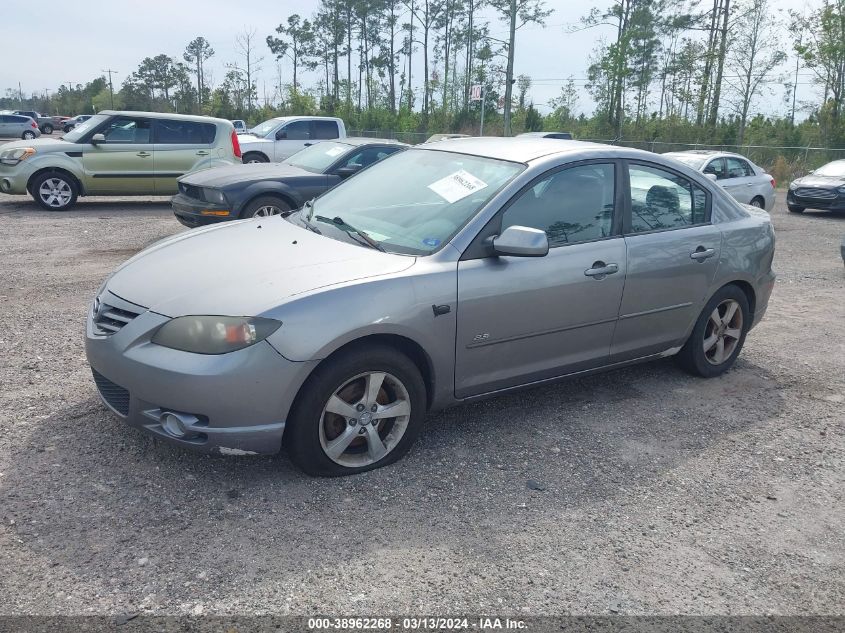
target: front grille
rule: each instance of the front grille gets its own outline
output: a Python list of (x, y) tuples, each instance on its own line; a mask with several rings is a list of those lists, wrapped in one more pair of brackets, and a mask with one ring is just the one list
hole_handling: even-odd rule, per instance
[(795, 193), (798, 197), (807, 198), (832, 200), (836, 198), (837, 194), (835, 190), (816, 187), (804, 187), (796, 189)]
[(97, 387), (102, 397), (107, 404), (123, 416), (127, 416), (129, 412), (129, 408), (130, 396), (129, 391), (117, 385), (106, 378), (96, 371), (92, 369), (93, 377)]
[(204, 200), (203, 195), (200, 187), (195, 186), (184, 183), (179, 183), (179, 188), (181, 192), (188, 197), (198, 200)]
[(102, 298), (95, 299), (93, 325), (97, 334), (104, 335), (110, 335), (117, 332), (139, 315), (145, 311), (144, 309), (124, 301), (120, 302), (120, 307), (109, 302), (108, 293)]

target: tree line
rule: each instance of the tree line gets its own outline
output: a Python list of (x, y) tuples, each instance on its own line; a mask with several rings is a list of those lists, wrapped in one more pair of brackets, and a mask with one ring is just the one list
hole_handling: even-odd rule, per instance
[[(804, 13), (776, 14), (771, 0), (613, 0), (604, 8), (594, 8), (567, 31), (594, 30), (598, 43), (587, 60), (584, 77), (564, 79), (560, 94), (545, 105), (549, 111), (541, 115), (531, 98), (532, 78), (526, 74), (515, 76), (516, 42), (520, 29), (545, 27), (554, 10), (543, 0), (321, 0), (313, 16), (287, 15), (269, 34), (248, 28), (235, 36), (223, 77), (214, 77), (208, 61), (219, 55), (202, 35), (187, 43), (181, 57), (160, 54), (145, 58), (112, 95), (103, 76), (83, 85), (64, 85), (50, 95), (32, 95), (23, 105), (51, 112), (80, 113), (108, 107), (200, 113), (255, 122), (278, 114), (323, 114), (343, 117), (349, 128), (394, 133), (477, 132), (481, 104), (469, 100), (470, 86), (485, 85), (486, 132), (508, 135), (528, 130), (556, 129), (575, 132), (576, 136), (611, 140), (746, 145), (845, 147), (845, 0), (822, 0)], [(0, 107), (21, 107), (21, 95), (9, 89)], [(798, 86), (813, 85), (813, 99), (798, 101)], [(565, 33), (561, 34), (559, 55), (568, 55)], [(271, 86), (257, 79), (273, 71)], [(491, 26), (507, 34), (494, 38)], [(585, 112), (585, 103), (595, 104), (591, 112)], [(764, 103), (767, 116), (757, 114)]]

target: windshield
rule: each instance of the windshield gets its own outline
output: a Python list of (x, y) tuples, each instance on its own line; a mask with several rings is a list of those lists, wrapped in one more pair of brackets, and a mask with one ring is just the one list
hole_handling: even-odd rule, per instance
[(92, 129), (98, 126), (109, 118), (107, 115), (95, 115), (85, 121), (78, 124), (72, 130), (61, 137), (64, 140), (70, 142), (76, 142), (85, 135)]
[(383, 160), (329, 191), (301, 211), (301, 217), (323, 233), (339, 239), (349, 239), (344, 227), (354, 227), (356, 231), (364, 233), (387, 251), (405, 254), (428, 255), (452, 238), (482, 207), (496, 193), (526, 167), (522, 164), (443, 151), (406, 150)]
[(845, 160), (838, 160), (824, 165), (814, 172), (815, 175), (830, 177), (845, 177)]
[(298, 167), (316, 173), (322, 173), (342, 155), (350, 150), (353, 147), (345, 143), (333, 142), (321, 142), (305, 148), (294, 154), (282, 162), (283, 163)]
[(665, 155), (685, 164), (695, 169), (699, 169), (707, 159), (709, 157), (705, 156), (677, 153), (668, 153)]
[(283, 119), (275, 118), (263, 122), (251, 128), (250, 133), (260, 137), (265, 136), (284, 122)]

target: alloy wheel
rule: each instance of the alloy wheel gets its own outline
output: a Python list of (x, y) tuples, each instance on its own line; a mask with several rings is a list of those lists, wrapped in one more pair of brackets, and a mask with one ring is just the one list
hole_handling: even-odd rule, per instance
[(742, 310), (738, 302), (732, 299), (727, 299), (716, 306), (709, 318), (704, 331), (703, 348), (705, 357), (710, 364), (719, 365), (728, 360), (736, 349), (742, 336), (743, 324), (743, 315)]
[(252, 217), (267, 217), (276, 215), (280, 215), (283, 211), (282, 209), (276, 206), (269, 205), (265, 205), (260, 207), (253, 212)]
[(750, 206), (752, 206), (758, 208), (763, 208), (763, 204), (760, 200), (759, 198), (754, 198), (754, 199), (750, 201)]
[(31, 131), (27, 131), (23, 133), (22, 137), (26, 140), (30, 140), (35, 138), (35, 134)]
[(324, 407), (319, 426), (319, 440), (324, 453), (333, 461), (339, 465), (352, 468), (365, 467), (381, 460), (397, 446), (408, 428), (411, 414), (410, 396), (404, 384), (392, 374), (384, 372), (369, 372), (357, 375), (342, 384), (332, 395)]
[(39, 196), (46, 205), (53, 208), (62, 208), (68, 205), (72, 198), (72, 191), (70, 186), (66, 181), (59, 178), (49, 178), (43, 182), (39, 188)]

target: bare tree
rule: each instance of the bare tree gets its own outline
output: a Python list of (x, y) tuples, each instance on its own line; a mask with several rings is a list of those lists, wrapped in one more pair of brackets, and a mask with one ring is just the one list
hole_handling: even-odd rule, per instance
[(257, 56), (256, 45), (256, 30), (245, 27), (243, 32), (236, 35), (234, 44), (236, 52), (244, 59), (242, 65), (234, 64), (228, 64), (229, 68), (241, 74), (243, 78), (244, 90), (243, 97), (245, 101), (247, 114), (251, 114), (256, 96), (255, 75), (261, 70), (260, 65), (264, 58)]

